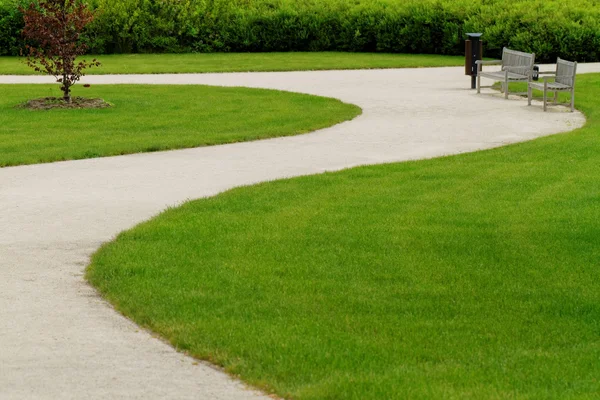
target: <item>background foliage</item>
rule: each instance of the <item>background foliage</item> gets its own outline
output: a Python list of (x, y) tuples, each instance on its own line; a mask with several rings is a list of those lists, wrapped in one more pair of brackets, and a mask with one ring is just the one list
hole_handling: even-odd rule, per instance
[[(539, 61), (554, 61), (557, 56), (580, 61), (600, 61), (600, 3), (596, 0), (88, 0), (89, 4), (98, 11), (98, 16), (87, 31), (87, 39), (91, 53), (170, 52), (253, 52), (288, 51), (331, 51), (421, 53), (458, 55), (464, 52), (463, 38), (466, 31), (484, 32), (486, 56), (496, 57), (504, 45), (523, 51), (535, 52)], [(23, 21), (17, 5), (31, 0), (0, 0), (0, 55), (17, 55), (21, 44), (20, 31)]]

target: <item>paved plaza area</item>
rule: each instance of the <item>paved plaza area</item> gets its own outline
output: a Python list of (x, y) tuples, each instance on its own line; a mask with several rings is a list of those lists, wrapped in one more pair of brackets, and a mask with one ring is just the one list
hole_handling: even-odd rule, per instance
[[(428, 158), (492, 148), (571, 130), (584, 125), (584, 115), (552, 109), (544, 114), (540, 105), (528, 107), (526, 99), (505, 99), (489, 93), (477, 96), (462, 68), (438, 68), (430, 69), (409, 69), (264, 73), (88, 76), (81, 82), (93, 84), (124, 83), (175, 84), (201, 84), (278, 89), (332, 97), (360, 106), (364, 113), (355, 119), (311, 134), (220, 146), (6, 168), (0, 168), (0, 351), (0, 399), (252, 399), (266, 396), (245, 387), (218, 369), (185, 356), (115, 312), (82, 278), (90, 256), (100, 245), (126, 229), (186, 200), (210, 196), (240, 185), (365, 165)], [(0, 83), (53, 82), (46, 77), (0, 76)], [(577, 69), (582, 72), (600, 72), (600, 64), (582, 64)]]

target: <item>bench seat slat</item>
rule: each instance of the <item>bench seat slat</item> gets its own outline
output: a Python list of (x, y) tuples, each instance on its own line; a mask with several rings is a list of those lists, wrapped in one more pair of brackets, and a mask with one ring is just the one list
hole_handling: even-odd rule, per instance
[[(497, 79), (504, 80), (505, 78), (505, 72), (501, 71), (498, 71), (494, 72), (481, 72), (481, 77), (486, 77), (492, 79)], [(519, 74), (511, 72), (508, 73), (508, 78), (511, 80), (527, 80), (529, 79), (528, 75)]]
[[(558, 90), (571, 90), (571, 86), (559, 83), (553, 82), (548, 82), (547, 87), (548, 89), (553, 91)], [(533, 82), (529, 84), (532, 88), (540, 90), (544, 90), (544, 83), (535, 83)]]

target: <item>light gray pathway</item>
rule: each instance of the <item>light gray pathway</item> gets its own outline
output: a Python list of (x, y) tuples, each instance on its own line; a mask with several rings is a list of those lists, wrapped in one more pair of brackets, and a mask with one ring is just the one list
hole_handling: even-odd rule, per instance
[[(360, 165), (433, 157), (494, 147), (573, 129), (585, 123), (581, 113), (542, 112), (541, 107), (527, 107), (525, 100), (508, 101), (468, 90), (469, 80), (460, 68), (428, 69), (232, 74), (136, 76), (86, 76), (87, 83), (133, 82), (138, 83), (194, 83), (272, 88), (336, 97), (364, 108), (363, 115), (349, 122), (308, 135), (204, 148), (0, 169), (0, 384), (0, 399), (104, 399), (108, 398), (179, 399), (240, 399), (261, 397), (219, 371), (184, 356), (125, 319), (98, 298), (82, 277), (89, 256), (98, 246), (121, 231), (187, 199), (213, 195), (233, 187), (268, 180), (334, 170)], [(0, 77), (0, 82), (31, 82), (32, 77)]]

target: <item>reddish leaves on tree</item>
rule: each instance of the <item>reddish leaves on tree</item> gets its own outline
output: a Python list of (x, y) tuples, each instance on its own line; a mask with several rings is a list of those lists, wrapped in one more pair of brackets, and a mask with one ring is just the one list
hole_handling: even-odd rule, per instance
[(61, 85), (65, 101), (70, 102), (70, 87), (80, 80), (85, 69), (90, 67), (99, 66), (99, 62), (95, 59), (90, 62), (84, 60), (76, 61), (77, 57), (83, 55), (87, 47), (81, 39), (81, 34), (86, 25), (93, 20), (94, 15), (81, 0), (40, 0), (37, 4), (31, 3), (27, 9), (21, 9), (24, 16), (25, 26), (23, 30), (23, 35), (31, 44), (26, 45), (27, 64), (37, 72), (53, 75)]

